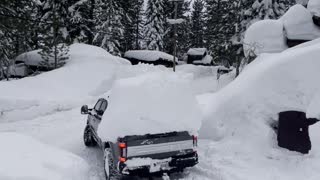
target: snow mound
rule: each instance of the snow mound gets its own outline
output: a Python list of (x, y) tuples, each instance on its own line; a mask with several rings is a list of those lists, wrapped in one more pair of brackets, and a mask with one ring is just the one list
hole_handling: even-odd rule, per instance
[[(173, 61), (174, 57), (174, 56), (171, 55), (164, 52), (159, 51), (147, 50), (130, 50), (132, 51), (127, 51), (124, 56), (124, 57), (128, 58), (132, 58), (145, 61), (156, 61), (162, 59), (162, 60)], [(177, 61), (178, 61), (177, 57), (176, 60)]]
[(205, 102), (205, 98), (210, 100), (205, 109), (205, 117), (199, 132), (199, 137), (215, 140), (205, 152), (215, 152), (202, 154), (209, 160), (206, 165), (219, 171), (219, 178), (232, 180), (237, 179), (256, 180), (254, 179), (267, 180), (271, 179), (292, 180), (306, 179), (313, 180), (319, 179), (320, 144), (319, 135), (319, 123), (310, 127), (311, 139), (313, 147), (309, 155), (304, 155), (294, 152), (290, 152), (277, 146), (276, 135), (270, 126), (270, 122), (278, 119), (278, 113), (282, 111), (291, 110), (295, 110), (307, 112), (307, 117), (320, 118), (320, 85), (318, 82), (320, 62), (318, 58), (320, 55), (320, 43), (310, 43), (310, 46), (296, 48), (295, 50), (287, 50), (281, 53), (265, 56), (260, 56), (254, 61), (232, 82), (223, 89), (217, 93), (200, 99), (203, 105)]
[(306, 8), (299, 4), (296, 5), (291, 7), (281, 18), (284, 24), (285, 29), (288, 39), (297, 40), (313, 40), (320, 37), (320, 28), (316, 26), (313, 22), (312, 16), (310, 12)]
[(1, 152), (0, 155), (0, 179), (3, 180), (74, 180), (87, 180), (89, 168), (86, 162), (79, 157), (73, 154), (41, 143), (30, 137), (15, 133), (11, 133), (0, 133)]
[(319, 16), (320, 14), (320, 1), (318, 0), (309, 0), (308, 3), (307, 7), (309, 11), (313, 13), (314, 14)]
[[(235, 125), (255, 123), (259, 124), (259, 120), (263, 119), (265, 124), (271, 118), (276, 118), (279, 112), (287, 110), (300, 110), (306, 112), (311, 108), (310, 106), (318, 93), (320, 86), (317, 82), (317, 79), (320, 75), (318, 68), (320, 62), (316, 57), (320, 56), (320, 51), (319, 43), (305, 47), (296, 48), (295, 51), (288, 50), (274, 56), (262, 56), (249, 65), (237, 79), (215, 95), (215, 100), (210, 106), (212, 110), (207, 120), (202, 127), (202, 134), (204, 137), (213, 138), (212, 133), (212, 129), (216, 129), (223, 136), (230, 133), (246, 129), (246, 132), (254, 132), (260, 129), (249, 127), (242, 126), (236, 130)], [(314, 116), (315, 112), (311, 115), (309, 112), (308, 116)], [(209, 117), (215, 117), (213, 120)]]
[[(42, 50), (36, 50), (28, 52), (27, 52), (20, 55), (16, 57), (15, 61), (21, 61), (25, 63), (27, 65), (32, 66), (36, 66), (40, 65), (40, 64), (43, 60), (43, 59), (39, 53)], [(49, 59), (52, 64), (53, 62), (53, 60), (51, 59)]]
[(123, 79), (116, 81), (111, 91), (109, 102), (109, 106), (105, 113), (98, 132), (101, 137), (109, 140), (113, 140), (128, 135), (142, 135), (150, 133), (163, 133), (175, 131), (188, 131), (192, 134), (196, 133), (200, 126), (199, 111), (195, 98), (189, 85), (191, 78), (189, 75), (164, 72), (155, 72), (131, 78)]
[(283, 25), (282, 21), (274, 20), (263, 20), (255, 23), (251, 25), (248, 29), (245, 34), (244, 43), (244, 50), (246, 57), (250, 56), (250, 53), (254, 53), (255, 55), (259, 55), (262, 53), (276, 53), (281, 52), (286, 49), (288, 48), (286, 42), (284, 33), (283, 29)]

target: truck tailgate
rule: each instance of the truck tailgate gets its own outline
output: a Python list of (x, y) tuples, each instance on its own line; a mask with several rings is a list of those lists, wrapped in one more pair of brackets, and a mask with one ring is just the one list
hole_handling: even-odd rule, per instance
[(157, 134), (138, 136), (130, 136), (125, 138), (127, 145), (127, 157), (128, 159), (137, 157), (142, 158), (148, 157), (154, 159), (162, 159), (174, 156), (184, 155), (193, 152), (194, 148), (194, 144), (193, 137), (187, 132), (173, 132), (169, 133)]

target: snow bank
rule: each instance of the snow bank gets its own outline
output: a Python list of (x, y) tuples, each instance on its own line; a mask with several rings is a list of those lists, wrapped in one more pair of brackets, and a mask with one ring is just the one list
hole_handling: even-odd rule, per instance
[(294, 6), (292, 6), (281, 18), (282, 22), (283, 21), (286, 33), (288, 39), (297, 40), (312, 40), (320, 37), (320, 28), (316, 26), (313, 22), (312, 16), (310, 12), (306, 8), (299, 4), (298, 4)]
[(283, 29), (284, 27), (282, 21), (274, 20), (263, 20), (255, 23), (251, 25), (248, 29), (245, 34), (244, 43), (244, 50), (246, 57), (250, 56), (250, 52), (254, 53), (255, 55), (259, 55), (262, 53), (276, 53), (281, 52), (286, 49), (288, 48), (286, 42), (284, 33)]
[[(297, 48), (293, 51), (289, 50), (279, 54), (271, 56), (262, 56), (249, 65), (238, 78), (221, 91), (216, 94), (215, 101), (210, 106), (213, 111), (209, 113), (216, 118), (208, 119), (202, 128), (203, 136), (212, 138), (211, 132), (212, 128), (216, 129), (223, 134), (231, 132), (226, 130), (229, 124), (233, 130), (234, 123), (240, 123), (240, 121), (251, 122), (261, 118), (267, 121), (271, 118), (275, 118), (279, 112), (287, 110), (298, 110), (307, 111), (312, 103), (312, 101), (317, 94), (320, 87), (316, 80), (320, 75), (318, 68), (320, 62), (316, 57), (320, 56), (319, 43), (305, 47)], [(218, 124), (224, 126), (216, 126)], [(255, 132), (255, 129), (250, 130)]]
[(303, 179), (314, 180), (319, 179), (320, 144), (319, 139), (313, 139), (319, 137), (319, 125), (315, 128), (311, 126), (311, 138), (313, 148), (309, 155), (304, 155), (294, 152), (290, 152), (277, 146), (276, 141), (276, 135), (269, 125), (270, 121), (277, 120), (277, 114), (282, 111), (291, 110), (298, 110), (307, 112), (308, 117), (320, 118), (320, 85), (318, 82), (320, 62), (318, 58), (320, 55), (320, 43), (311, 45), (298, 48), (294, 50), (288, 50), (281, 53), (270, 56), (261, 56), (250, 64), (240, 75), (240, 76), (223, 89), (217, 93), (200, 99), (202, 104), (208, 103), (205, 109), (205, 119), (202, 124), (199, 137), (215, 140), (205, 152), (212, 152), (201, 154), (207, 158), (205, 164), (212, 169), (217, 169), (220, 179), (225, 179), (236, 180), (240, 179), (253, 180), (257, 179), (264, 180), (274, 179), (289, 180), (298, 180)]
[(308, 3), (307, 7), (310, 12), (312, 12), (312, 14), (319, 15), (320, 15), (320, 1), (318, 0), (309, 0)]
[(127, 60), (113, 56), (103, 49), (98, 47), (82, 44), (73, 44), (70, 48), (70, 58), (65, 66), (58, 69), (43, 73), (37, 76), (24, 78), (19, 80), (9, 81), (0, 81), (0, 120), (7, 120), (5, 121), (28, 119), (33, 118), (39, 115), (50, 114), (55, 112), (80, 106), (81, 104), (85, 104), (89, 100), (106, 92), (111, 88), (111, 85), (116, 77), (116, 73), (120, 67), (129, 65), (130, 64)]
[(163, 72), (157, 72), (155, 73), (149, 73), (144, 75), (131, 78), (123, 79), (116, 81), (111, 91), (108, 110), (105, 113), (101, 124), (98, 131), (99, 135), (103, 138), (110, 140), (114, 140), (119, 137), (127, 135), (141, 135), (149, 133), (162, 133), (174, 131), (188, 131), (193, 134), (196, 133), (200, 126), (199, 111), (194, 95), (192, 93), (192, 89), (189, 87), (190, 77), (186, 75)]
[[(162, 59), (162, 60), (173, 61), (174, 57), (174, 56), (171, 55), (164, 52), (159, 51), (147, 50), (130, 50), (132, 51), (127, 51), (124, 56), (124, 57), (128, 58), (132, 58), (145, 61), (156, 61)], [(178, 58), (176, 58), (176, 61), (178, 61)]]
[(1, 146), (0, 161), (0, 179), (3, 180), (74, 180), (88, 180), (89, 168), (87, 164), (84, 160), (77, 156), (68, 152), (43, 144), (30, 137), (15, 133), (0, 133), (0, 142)]

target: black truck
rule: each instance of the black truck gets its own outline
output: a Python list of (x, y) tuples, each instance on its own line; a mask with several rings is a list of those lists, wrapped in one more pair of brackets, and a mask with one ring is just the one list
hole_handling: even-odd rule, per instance
[(132, 135), (118, 138), (116, 142), (109, 141), (106, 139), (101, 139), (97, 133), (97, 129), (102, 119), (104, 113), (108, 106), (108, 100), (101, 98), (92, 109), (89, 109), (87, 105), (82, 106), (81, 110), (81, 114), (85, 114), (88, 115), (87, 120), (87, 124), (84, 131), (84, 144), (89, 147), (98, 146), (103, 150), (104, 154), (105, 174), (107, 180), (114, 179), (120, 179), (131, 176), (136, 176), (149, 177), (155, 175), (160, 175), (165, 173), (182, 172), (185, 168), (195, 166), (198, 162), (198, 157), (196, 149), (197, 147), (197, 137), (189, 134), (187, 131), (177, 132), (166, 132), (158, 134)]

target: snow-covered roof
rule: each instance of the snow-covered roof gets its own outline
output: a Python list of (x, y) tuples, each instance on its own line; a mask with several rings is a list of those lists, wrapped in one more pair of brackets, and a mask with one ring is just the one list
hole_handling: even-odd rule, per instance
[[(39, 66), (42, 61), (44, 61), (44, 60), (40, 54), (38, 53), (42, 51), (40, 50), (35, 50), (33, 51), (27, 52), (20, 55), (16, 57), (15, 61), (21, 61), (25, 63), (26, 65), (33, 66)], [(52, 64), (54, 60), (51, 57), (50, 61), (52, 61)]]
[(187, 53), (189, 55), (193, 55), (200, 56), (204, 55), (207, 51), (207, 49), (205, 48), (190, 48)]
[(304, 6), (298, 4), (296, 5), (291, 7), (283, 16), (280, 20), (282, 20), (284, 24), (285, 31), (288, 38), (294, 40), (313, 40), (319, 37), (320, 37), (320, 28), (316, 26), (313, 22), (312, 16), (311, 12), (307, 10)]
[[(156, 61), (161, 59), (163, 60), (172, 61), (173, 63), (174, 56), (171, 55), (164, 52), (152, 50), (129, 50), (131, 51), (127, 51), (124, 56), (126, 58), (133, 58), (138, 60), (147, 61)], [(178, 60), (178, 58), (176, 58), (176, 63)]]

